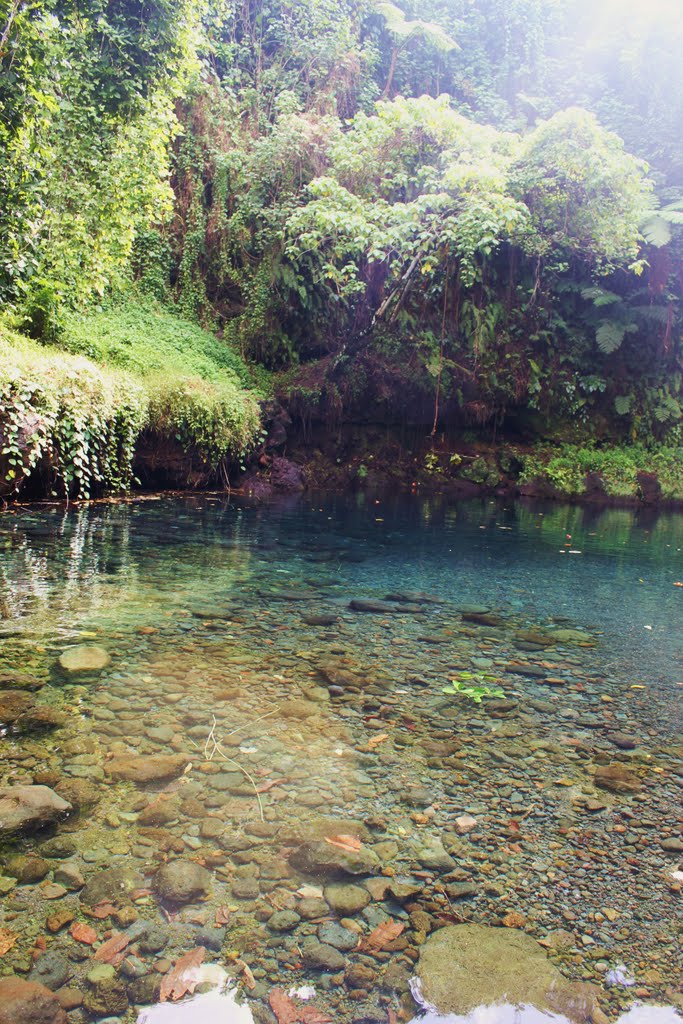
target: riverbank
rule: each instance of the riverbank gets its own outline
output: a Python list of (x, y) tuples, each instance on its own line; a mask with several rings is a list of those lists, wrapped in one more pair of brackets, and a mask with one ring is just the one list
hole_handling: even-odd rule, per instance
[(84, 315), (64, 314), (53, 344), (42, 344), (0, 324), (0, 498), (29, 500), (47, 497), (75, 500), (129, 492), (237, 488), (260, 499), (274, 493), (316, 490), (446, 494), (455, 498), (484, 496), (541, 498), (584, 503), (638, 507), (683, 507), (683, 446), (582, 439), (558, 427), (547, 437), (521, 436), (510, 427), (496, 434), (451, 423), (435, 434), (412, 405), (395, 421), (381, 418), (381, 406), (369, 404), (363, 417), (330, 420), (292, 394), (278, 377), (246, 362), (235, 348), (149, 299), (138, 299)]
[(333, 433), (323, 429), (306, 437), (294, 434), (283, 442), (281, 420), (275, 424), (277, 445), (269, 443), (242, 483), (244, 491), (260, 497), (290, 489), (446, 494), (456, 499), (482, 497), (535, 498), (606, 506), (683, 508), (683, 448), (666, 447), (581, 445), (521, 442), (511, 439), (488, 440), (466, 431), (432, 438), (426, 431), (352, 425)]
[(67, 500), (128, 491), (133, 486), (159, 487), (168, 486), (197, 487), (224, 482), (259, 441), (261, 390), (240, 355), (197, 326), (170, 313), (152, 302), (138, 302), (84, 316), (65, 314), (54, 344), (42, 344), (0, 324), (0, 498), (56, 496)]

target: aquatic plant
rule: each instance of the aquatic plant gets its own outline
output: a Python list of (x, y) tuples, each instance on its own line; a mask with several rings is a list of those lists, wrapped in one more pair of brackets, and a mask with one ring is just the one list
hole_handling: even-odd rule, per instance
[(484, 675), (466, 672), (461, 672), (458, 678), (452, 679), (448, 686), (443, 689), (443, 693), (450, 695), (464, 696), (479, 704), (486, 698), (501, 698), (505, 696), (504, 691), (498, 686), (489, 685), (491, 681), (495, 681), (495, 676)]

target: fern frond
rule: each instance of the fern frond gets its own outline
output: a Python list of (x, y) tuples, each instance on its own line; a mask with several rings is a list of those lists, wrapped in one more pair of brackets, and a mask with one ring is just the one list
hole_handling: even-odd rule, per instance
[(387, 30), (400, 39), (407, 40), (413, 37), (421, 37), (435, 48), (441, 52), (449, 52), (459, 47), (456, 41), (438, 25), (420, 20), (408, 20), (403, 12), (395, 5), (387, 0), (382, 0), (375, 4), (375, 9), (384, 19)]
[(610, 354), (617, 350), (622, 344), (626, 331), (626, 326), (612, 321), (604, 321), (598, 328), (596, 332), (596, 341), (600, 350), (604, 354)]
[(610, 305), (621, 301), (621, 297), (617, 294), (597, 286), (589, 286), (581, 289), (581, 295), (583, 299), (590, 301), (597, 307)]

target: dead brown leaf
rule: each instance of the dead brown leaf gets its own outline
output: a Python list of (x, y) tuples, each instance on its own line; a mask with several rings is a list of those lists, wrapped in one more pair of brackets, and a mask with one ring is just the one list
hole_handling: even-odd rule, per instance
[(361, 841), (352, 835), (341, 834), (328, 837), (324, 837), (324, 841), (330, 845), (343, 849), (350, 852), (356, 852), (360, 850), (362, 846)]
[(253, 990), (256, 986), (256, 981), (251, 970), (244, 960), (236, 960), (236, 965), (240, 968), (244, 981), (244, 982), (248, 989)]
[(15, 944), (18, 938), (17, 934), (8, 929), (0, 928), (0, 956), (4, 956)]
[(94, 956), (95, 961), (107, 963), (117, 966), (124, 958), (126, 949), (130, 942), (130, 938), (123, 933), (117, 933), (99, 947)]
[(89, 915), (99, 920), (103, 920), (115, 913), (117, 909), (117, 907), (111, 903), (106, 901), (102, 901), (92, 908)]
[(98, 936), (96, 931), (91, 927), (81, 922), (74, 922), (69, 930), (72, 937), (77, 941), (85, 944), (91, 946), (97, 941)]
[(279, 1024), (327, 1024), (333, 1019), (312, 1006), (304, 1005), (298, 1005), (281, 989), (274, 989), (269, 996), (269, 1002)]
[(391, 920), (387, 920), (376, 927), (363, 941), (361, 947), (362, 949), (380, 951), (387, 945), (392, 942), (401, 935), (405, 928), (404, 924)]
[(198, 982), (197, 968), (202, 964), (206, 952), (205, 947), (199, 946), (179, 958), (162, 980), (160, 990), (160, 1001), (164, 1002), (169, 999), (176, 1001), (182, 998), (187, 994), (193, 994)]
[(215, 921), (215, 926), (220, 927), (229, 924), (231, 916), (229, 909), (225, 906), (221, 906), (216, 910)]
[(142, 888), (134, 890), (131, 894), (131, 900), (135, 902), (136, 901), (152, 895), (152, 890), (148, 888)]
[(259, 794), (265, 793), (277, 786), (283, 785), (289, 781), (285, 778), (281, 778), (263, 783), (256, 787), (255, 791)]

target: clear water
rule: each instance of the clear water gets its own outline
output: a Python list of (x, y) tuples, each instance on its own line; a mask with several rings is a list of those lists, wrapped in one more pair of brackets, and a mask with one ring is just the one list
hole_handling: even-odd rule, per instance
[[(134, 866), (145, 885), (113, 903), (133, 905), (138, 921), (87, 917), (76, 889), (49, 900), (43, 883), (20, 884), (6, 895), (0, 925), (21, 936), (0, 962), (0, 970), (26, 971), (46, 916), (65, 906), (99, 933), (128, 931), (132, 954), (144, 921), (162, 925), (169, 941), (162, 951), (137, 955), (147, 982), (127, 980), (128, 1020), (190, 1021), (191, 1000), (173, 1009), (142, 1010), (160, 975), (221, 919), (204, 962), (221, 963), (242, 990), (246, 963), (254, 977), (244, 1009), (202, 1010), (202, 1021), (272, 1020), (263, 1010), (273, 989), (313, 984), (316, 994), (310, 1004), (342, 1024), (409, 1019), (417, 1010), (406, 991), (425, 941), (419, 910), (435, 925), (508, 923), (545, 942), (564, 977), (593, 983), (611, 1020), (644, 1001), (644, 1020), (672, 1020), (671, 1003), (680, 980), (680, 853), (660, 845), (680, 837), (683, 649), (683, 517), (551, 506), (531, 507), (416, 499), (378, 500), (306, 496), (262, 506), (209, 497), (104, 504), (65, 511), (57, 506), (7, 510), (0, 518), (0, 676), (6, 689), (18, 671), (47, 684), (34, 697), (67, 716), (61, 729), (21, 736), (9, 727), (0, 741), (2, 784), (86, 780), (100, 800), (58, 827), (75, 851), (49, 863), (54, 871), (65, 860), (88, 880), (116, 867)], [(360, 944), (327, 969), (311, 966), (301, 948), (339, 916), (326, 907), (281, 932), (268, 925), (272, 910), (294, 910), (330, 883), (327, 875), (295, 866), (302, 843), (323, 836), (352, 835), (380, 858), (370, 875), (416, 886), (410, 897), (398, 900), (363, 876), (345, 880), (370, 887), (373, 900), (343, 923)], [(209, 895), (180, 905), (160, 904), (153, 875), (163, 860), (202, 862), (212, 875)], [(110, 780), (108, 761), (129, 754), (185, 754), (192, 767), (177, 778), (144, 785)], [(66, 682), (53, 668), (63, 650), (82, 643), (104, 647), (113, 660), (100, 676)], [(66, 957), (74, 984), (87, 996), (91, 949), (73, 940), (67, 926), (48, 936), (48, 950)], [(636, 778), (637, 791), (617, 794), (593, 786), (595, 769), (612, 763)], [(371, 613), (351, 610), (349, 602), (422, 592), (432, 599)], [(373, 929), (388, 920), (405, 926), (398, 941), (379, 951), (362, 946)], [(539, 1010), (498, 1010), (443, 1020), (543, 1020)], [(503, 691), (503, 698), (443, 695), (452, 680)], [(174, 816), (158, 825), (139, 818), (161, 795), (174, 802)], [(43, 833), (4, 847), (5, 859), (18, 849), (41, 854), (52, 835)], [(452, 853), (456, 865), (436, 869), (424, 851), (435, 840)], [(604, 980), (621, 964), (636, 984), (609, 987)], [(460, 618), (475, 605), (497, 617), (488, 624)], [(574, 638), (548, 643), (554, 630), (580, 630)], [(455, 820), (467, 814), (477, 824), (461, 835)], [(352, 967), (366, 967), (365, 981), (353, 980)], [(76, 1008), (73, 1021), (98, 1019)]]

